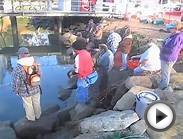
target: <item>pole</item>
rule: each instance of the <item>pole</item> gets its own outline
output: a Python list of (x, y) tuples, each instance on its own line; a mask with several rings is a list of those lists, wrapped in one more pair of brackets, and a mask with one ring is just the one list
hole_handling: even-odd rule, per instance
[(58, 31), (61, 35), (62, 31), (62, 25), (63, 17), (61, 16), (59, 16), (58, 21)]
[(18, 48), (19, 46), (19, 41), (18, 34), (17, 21), (16, 16), (10, 16), (12, 30), (13, 42), (13, 46)]

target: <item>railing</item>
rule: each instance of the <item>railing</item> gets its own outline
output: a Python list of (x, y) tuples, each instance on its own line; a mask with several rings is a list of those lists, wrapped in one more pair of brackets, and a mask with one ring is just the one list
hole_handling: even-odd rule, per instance
[[(60, 13), (66, 14), (71, 14), (75, 15), (80, 14), (96, 14), (100, 13), (109, 14), (115, 14), (115, 7), (114, 3), (110, 2), (104, 2), (96, 3), (96, 5), (94, 5), (90, 2), (87, 0), (36, 0), (4, 0), (4, 4), (3, 2), (2, 5), (4, 8), (5, 9), (0, 10), (0, 14), (12, 13), (17, 14), (25, 14), (32, 13), (40, 15), (38, 14), (46, 14), (44, 15), (52, 14), (52, 15)], [(0, 7), (1, 9), (1, 4)]]

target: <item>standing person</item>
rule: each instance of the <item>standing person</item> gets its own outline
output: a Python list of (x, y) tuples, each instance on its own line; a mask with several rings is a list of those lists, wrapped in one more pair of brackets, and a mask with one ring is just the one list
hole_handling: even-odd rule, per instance
[(40, 81), (40, 72), (38, 64), (36, 63), (34, 58), (31, 56), (30, 56), (28, 48), (22, 47), (18, 50), (18, 59), (16, 68), (13, 70), (12, 79), (12, 84), (13, 92), (14, 92), (19, 96), (22, 98), (27, 120), (31, 121), (35, 121), (35, 120), (40, 118), (41, 114), (40, 97), (41, 92)]
[(113, 54), (117, 51), (119, 44), (121, 40), (121, 36), (117, 33), (113, 31), (112, 31), (108, 37), (107, 40), (107, 45), (109, 49), (113, 52)]
[(111, 71), (111, 70), (113, 66), (113, 62), (114, 56), (112, 52), (110, 52), (112, 51), (108, 49), (107, 45), (103, 44), (99, 44), (99, 51), (100, 49), (99, 56), (97, 62), (97, 64), (99, 68), (98, 70), (100, 82), (99, 85), (99, 89), (100, 93), (106, 89), (108, 84), (108, 72)]
[(169, 84), (170, 78), (170, 76), (171, 70), (173, 66), (177, 60), (180, 52), (183, 48), (183, 23), (181, 22), (182, 23), (178, 23), (177, 28), (177, 32), (176, 32), (172, 34), (166, 39), (165, 40), (162, 47), (160, 52), (161, 68), (161, 80), (159, 86), (159, 88), (163, 90), (167, 88)]
[(121, 41), (120, 45), (117, 50), (114, 56), (114, 67), (121, 70), (126, 69), (127, 69), (128, 61), (128, 55), (131, 51), (131, 49), (133, 41), (132, 35), (131, 34), (127, 36)]
[(96, 26), (93, 20), (94, 19), (90, 19), (86, 27), (85, 32), (85, 37), (91, 41), (93, 41), (94, 37), (94, 33), (96, 29)]
[(85, 39), (83, 38), (78, 37), (76, 41), (72, 44), (72, 48), (73, 48), (76, 54), (75, 61), (75, 70), (70, 74), (75, 75), (76, 75), (78, 79), (77, 80), (77, 85), (76, 98), (76, 102), (79, 103), (86, 103), (90, 100), (89, 99), (88, 89), (90, 85), (95, 83), (98, 77), (98, 75), (96, 71), (94, 69), (94, 65), (93, 60), (90, 54), (86, 49), (85, 51), (87, 43)]
[(102, 24), (98, 24), (96, 28), (95, 36), (94, 40), (95, 48), (98, 48), (100, 43), (101, 43), (102, 38), (103, 34), (103, 28)]

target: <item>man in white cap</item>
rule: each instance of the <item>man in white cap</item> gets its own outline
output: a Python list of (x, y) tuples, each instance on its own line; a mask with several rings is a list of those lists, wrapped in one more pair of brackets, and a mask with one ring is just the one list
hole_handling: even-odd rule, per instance
[(41, 114), (40, 97), (41, 92), (40, 81), (40, 73), (38, 65), (32, 56), (30, 56), (28, 48), (22, 47), (18, 50), (18, 59), (16, 68), (13, 70), (12, 77), (12, 86), (13, 92), (17, 93), (15, 94), (21, 97), (23, 101), (23, 105), (25, 109), (26, 117), (28, 121), (35, 121), (35, 120), (40, 118)]

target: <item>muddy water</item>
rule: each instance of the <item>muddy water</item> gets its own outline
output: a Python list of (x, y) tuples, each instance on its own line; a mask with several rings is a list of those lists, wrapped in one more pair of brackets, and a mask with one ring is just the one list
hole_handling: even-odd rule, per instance
[[(62, 65), (58, 64), (57, 57), (56, 55), (53, 55), (49, 56), (36, 56), (37, 61), (41, 64), (41, 68), (42, 76), (41, 84), (43, 92), (41, 99), (41, 104), (43, 109), (53, 104), (58, 104), (63, 108), (64, 108), (73, 103), (72, 98), (67, 102), (63, 102), (61, 101), (57, 98), (57, 94), (60, 88), (66, 88), (68, 85), (68, 81), (67, 74), (66, 74), (72, 67), (72, 65)], [(12, 92), (11, 85), (11, 69), (15, 67), (16, 65), (17, 57), (13, 56), (8, 57), (4, 55), (0, 55), (0, 121), (8, 120), (15, 121), (22, 118), (25, 114), (24, 115), (24, 110), (22, 105), (21, 98), (17, 96)]]

